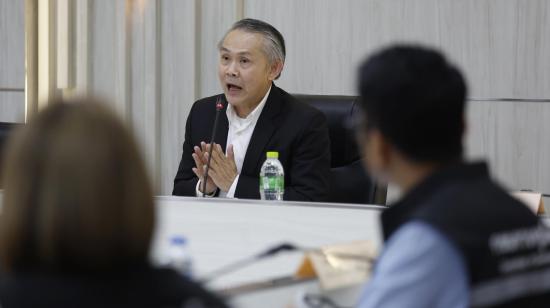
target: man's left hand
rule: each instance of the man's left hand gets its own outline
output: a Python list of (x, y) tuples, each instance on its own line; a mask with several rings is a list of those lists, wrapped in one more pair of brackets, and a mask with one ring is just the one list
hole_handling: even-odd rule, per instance
[[(224, 192), (228, 192), (230, 188), (238, 174), (237, 169), (235, 162), (233, 149), (233, 145), (229, 145), (227, 149), (227, 157), (223, 152), (222, 148), (219, 144), (215, 144), (212, 151), (212, 156), (210, 168), (209, 175), (217, 186)], [(207, 157), (208, 153), (206, 153), (206, 159)]]

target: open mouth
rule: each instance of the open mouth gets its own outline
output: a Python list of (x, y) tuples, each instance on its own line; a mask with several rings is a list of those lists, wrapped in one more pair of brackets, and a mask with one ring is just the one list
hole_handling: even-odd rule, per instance
[(235, 85), (236, 84), (227, 83), (226, 86), (229, 92), (236, 92), (242, 90), (242, 87)]

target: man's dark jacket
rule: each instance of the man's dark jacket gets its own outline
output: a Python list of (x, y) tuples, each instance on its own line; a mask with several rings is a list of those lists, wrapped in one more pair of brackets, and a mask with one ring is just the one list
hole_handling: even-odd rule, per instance
[[(244, 160), (235, 193), (235, 198), (259, 199), (259, 175), (261, 167), (266, 158), (266, 151), (278, 151), (280, 161), (284, 167), (285, 177), (285, 189), (284, 200), (311, 201), (322, 201), (327, 197), (330, 168), (330, 143), (326, 118), (320, 111), (298, 100), (283, 90), (273, 85), (264, 107), (253, 132)], [(215, 117), (217, 95), (202, 99), (194, 103), (187, 120), (182, 158), (174, 182), (173, 195), (195, 196), (198, 179), (192, 170), (195, 165), (192, 155), (194, 146), (200, 145), (201, 141), (209, 142)], [(219, 143), (225, 151), (228, 132), (228, 120), (226, 114), (227, 102), (221, 112), (216, 134), (215, 143)]]
[(515, 199), (490, 178), (486, 164), (482, 163), (459, 163), (442, 168), (419, 184), (398, 202), (382, 213), (382, 222), (385, 239), (388, 239), (404, 225), (412, 221), (419, 221), (429, 224), (442, 234), (460, 252), (465, 264), (470, 284), (470, 307), (550, 307), (550, 250), (550, 229), (539, 226), (539, 220), (527, 207)]

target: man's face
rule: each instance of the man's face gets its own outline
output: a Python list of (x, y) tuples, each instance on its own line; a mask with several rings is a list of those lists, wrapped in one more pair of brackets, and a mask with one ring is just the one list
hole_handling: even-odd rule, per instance
[(363, 165), (370, 175), (375, 181), (384, 182), (388, 182), (388, 145), (386, 139), (377, 128), (367, 128), (366, 119), (363, 115), (361, 124), (356, 127), (356, 137), (361, 153)]
[(277, 65), (270, 65), (269, 61), (262, 48), (264, 43), (263, 38), (261, 34), (245, 32), (240, 30), (234, 30), (227, 34), (220, 48), (219, 68), (218, 69), (219, 79), (227, 100), (238, 112), (257, 105), (264, 96), (272, 82), (280, 71)]

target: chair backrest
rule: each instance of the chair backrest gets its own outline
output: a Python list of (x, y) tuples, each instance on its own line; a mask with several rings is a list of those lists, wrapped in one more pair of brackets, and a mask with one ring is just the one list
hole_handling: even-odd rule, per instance
[(385, 186), (379, 186), (373, 181), (369, 177), (364, 170), (360, 160), (360, 156), (356, 142), (354, 133), (349, 125), (354, 114), (358, 112), (357, 97), (350, 96), (310, 95), (298, 94), (294, 94), (296, 98), (311, 105), (324, 113), (328, 122), (331, 147), (331, 172), (329, 200), (331, 202), (375, 204), (385, 204)]
[(11, 133), (14, 129), (23, 124), (15, 123), (0, 122), (0, 175), (2, 171), (3, 157), (4, 155), (6, 142)]
[(356, 161), (360, 158), (353, 132), (348, 127), (348, 123), (353, 115), (357, 110), (356, 97), (352, 96), (309, 95), (297, 94), (296, 98), (307, 103), (323, 112), (327, 118), (329, 129), (329, 133), (331, 144), (331, 168), (342, 167)]

